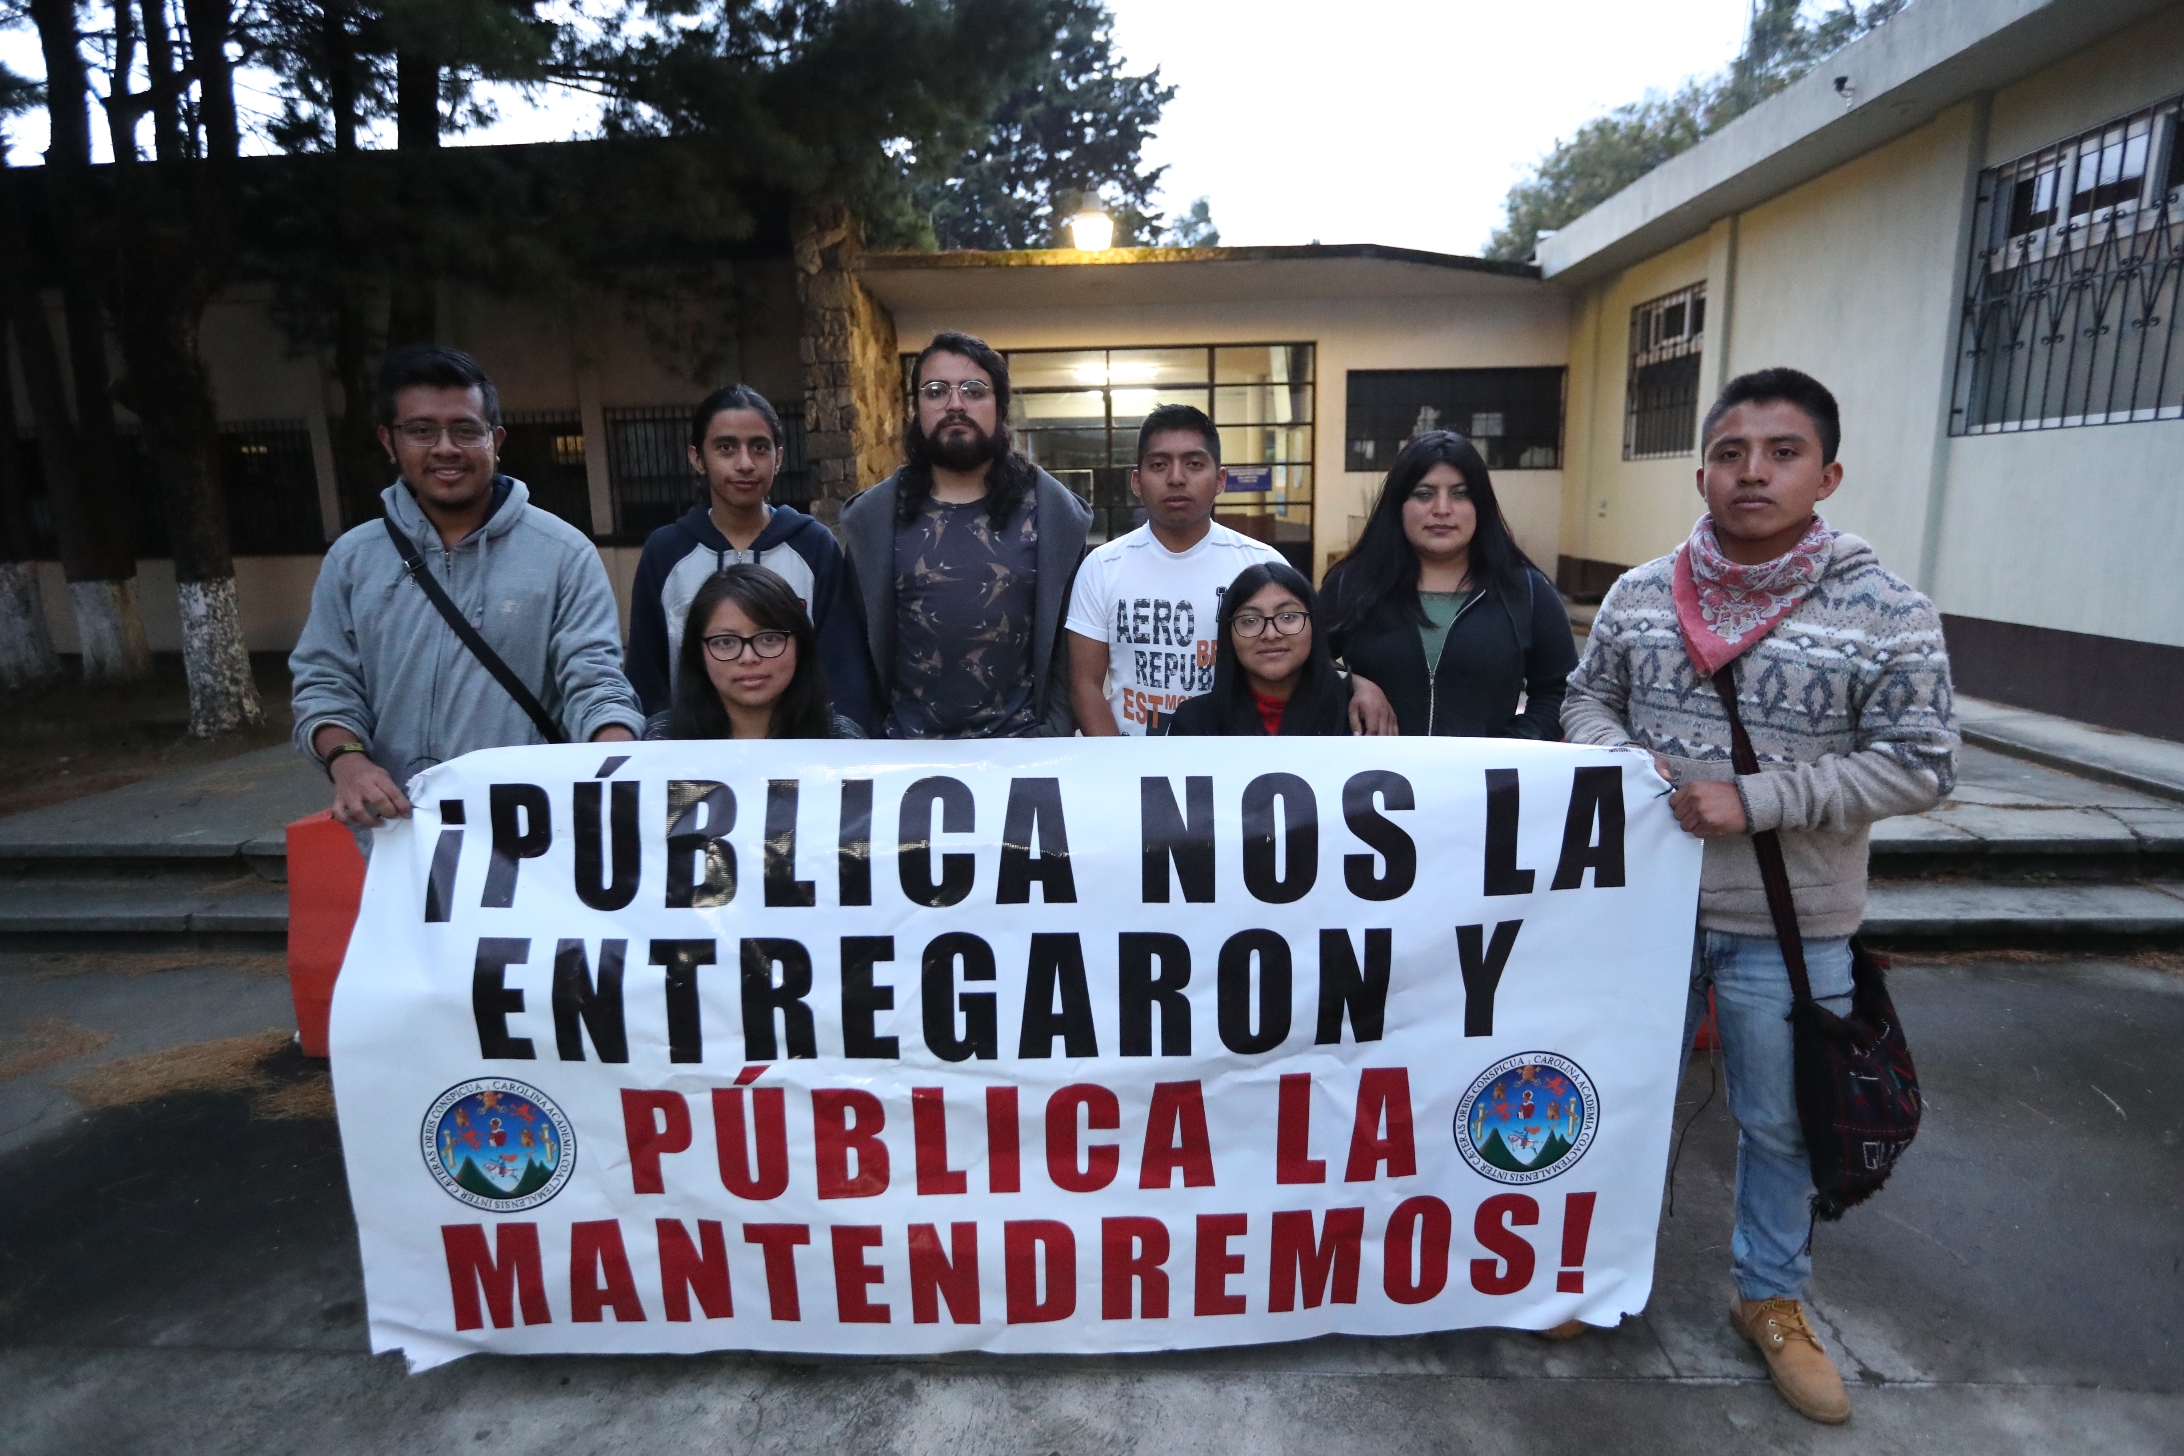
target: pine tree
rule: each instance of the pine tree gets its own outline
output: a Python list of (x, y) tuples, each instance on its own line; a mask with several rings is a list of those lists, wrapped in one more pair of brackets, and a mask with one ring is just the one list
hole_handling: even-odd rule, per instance
[(922, 183), (916, 196), (933, 241), (943, 248), (1018, 249), (1064, 245), (1063, 226), (1070, 215), (1096, 204), (1113, 216), (1117, 247), (1159, 242), (1161, 220), (1151, 201), (1164, 169), (1144, 167), (1142, 150), (1176, 88), (1160, 85), (1158, 68), (1141, 75), (1126, 75), (1112, 40), (1112, 14), (1101, 0), (1043, 0), (1043, 25), (1051, 41), (1040, 75), (1009, 92), (988, 116), (987, 133), (948, 162), (945, 176)]
[[(89, 84), (73, 0), (28, 0), (25, 10), (37, 29), (46, 73), (43, 89), (50, 141), (43, 175), (48, 233), (43, 254), (59, 277), (74, 416), (37, 406), (47, 379), (30, 380), (36, 428), (55, 448), (45, 455), (47, 488), (86, 681), (121, 682), (141, 679), (150, 672), (150, 657), (142, 623), (131, 514), (124, 506), (107, 345), (108, 335), (94, 270)], [(56, 356), (41, 308), (34, 323), (25, 315), (15, 319), (26, 370), (44, 370), (32, 361)], [(15, 286), (35, 289), (31, 239), (23, 236)], [(24, 215), (13, 178), (0, 205), (20, 223)]]

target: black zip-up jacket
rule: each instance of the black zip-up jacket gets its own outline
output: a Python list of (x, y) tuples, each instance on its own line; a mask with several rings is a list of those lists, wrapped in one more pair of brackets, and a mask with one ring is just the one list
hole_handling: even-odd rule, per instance
[[(1437, 671), (1429, 678), (1420, 628), (1385, 606), (1372, 621), (1330, 637), (1330, 648), (1355, 673), (1380, 687), (1395, 711), (1402, 734), (1560, 740), (1560, 710), (1578, 654), (1560, 595), (1536, 570), (1528, 576), (1529, 593), (1482, 590), (1468, 600), (1449, 629)], [(1339, 573), (1323, 593), (1323, 616), (1340, 617), (1344, 583)]]

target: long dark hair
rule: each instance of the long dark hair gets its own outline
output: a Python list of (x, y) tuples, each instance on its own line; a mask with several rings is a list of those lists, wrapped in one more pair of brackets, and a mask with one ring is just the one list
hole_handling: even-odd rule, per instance
[(783, 428), (777, 412), (765, 396), (747, 384), (738, 383), (717, 389), (710, 394), (698, 405), (693, 413), (690, 434), (690, 445), (703, 452), (710, 423), (717, 414), (730, 410), (748, 410), (759, 414), (766, 424), (778, 451), (784, 442)]
[(1259, 562), (1243, 569), (1223, 594), (1217, 618), (1217, 652), (1212, 692), (1227, 733), (1248, 736), (1264, 731), (1235, 648), (1232, 627), (1235, 616), (1263, 589), (1272, 584), (1289, 592), (1311, 613), (1311, 652), (1300, 671), (1284, 714), (1284, 728), (1296, 723), (1296, 731), (1332, 736), (1347, 733), (1345, 705), (1324, 627), (1319, 623), (1319, 598), (1303, 575), (1284, 562)]
[(1395, 459), (1355, 548), (1327, 573), (1326, 594), (1336, 607), (1329, 631), (1346, 631), (1386, 614), (1401, 622), (1429, 625), (1418, 595), (1421, 564), (1403, 530), (1403, 502), (1434, 465), (1449, 464), (1461, 475), (1478, 519), (1469, 555), (1471, 578), (1482, 590), (1513, 591), (1522, 586), (1526, 573), (1536, 570), (1509, 532), (1483, 459), (1467, 437), (1452, 431), (1429, 431), (1409, 441)]
[(792, 678), (773, 709), (768, 735), (774, 739), (834, 737), (829, 691), (810, 619), (794, 593), (778, 575), (757, 564), (736, 564), (710, 577), (696, 592), (684, 624), (667, 734), (674, 739), (732, 738), (733, 724), (708, 674), (703, 636), (716, 609), (724, 602), (734, 602), (759, 629), (790, 633), (798, 659)]
[(991, 527), (997, 532), (1009, 522), (1034, 484), (1036, 467), (1013, 448), (1008, 422), (1012, 391), (1006, 359), (979, 337), (956, 331), (939, 332), (916, 358), (910, 373), (911, 399), (904, 437), (905, 463), (897, 477), (898, 520), (905, 523), (916, 519), (933, 489), (933, 447), (923, 432), (918, 416), (916, 392), (925, 362), (937, 353), (951, 353), (970, 360), (988, 375), (994, 386), (997, 424), (991, 439), (991, 468), (987, 477), (986, 503)]

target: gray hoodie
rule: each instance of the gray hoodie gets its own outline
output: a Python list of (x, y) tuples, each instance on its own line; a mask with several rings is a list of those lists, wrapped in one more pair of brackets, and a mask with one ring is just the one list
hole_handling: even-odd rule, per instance
[[(311, 613), (291, 658), (295, 743), (308, 755), (315, 730), (331, 722), (351, 729), (398, 784), (438, 762), (478, 749), (543, 742), (528, 716), (465, 647), (405, 570), (381, 520), (351, 528), (328, 549), (314, 587)], [(508, 493), (482, 527), (449, 550), (403, 484), (381, 492), (386, 515), (411, 538), (447, 594), (576, 742), (613, 723), (641, 734), (645, 717), (624, 675), (615, 597), (596, 548), (582, 532), (528, 503), (524, 483), (499, 476)]]

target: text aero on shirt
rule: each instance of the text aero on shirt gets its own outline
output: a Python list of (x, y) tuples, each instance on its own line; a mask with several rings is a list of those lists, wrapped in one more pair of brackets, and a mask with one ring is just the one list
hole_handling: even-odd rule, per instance
[(1146, 525), (1094, 549), (1078, 570), (1066, 627), (1071, 633), (1108, 644), (1109, 652), (1109, 703), (1121, 732), (1142, 736), (1154, 714), (1172, 713), (1184, 701), (1211, 691), (1217, 642), (1216, 627), (1221, 598), (1234, 578), (1251, 564), (1283, 560), (1272, 547), (1215, 523), (1206, 536), (1182, 554), (1166, 550)]

